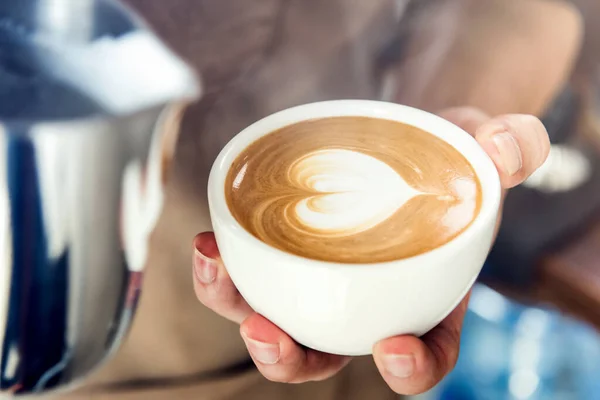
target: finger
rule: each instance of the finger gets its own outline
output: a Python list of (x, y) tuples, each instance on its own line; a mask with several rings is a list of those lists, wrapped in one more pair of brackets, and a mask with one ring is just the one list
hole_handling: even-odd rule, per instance
[(240, 323), (252, 313), (253, 311), (243, 298), (235, 286), (221, 260), (215, 238), (213, 232), (206, 232), (198, 235), (194, 238), (194, 248), (193, 275), (194, 289), (197, 297), (203, 304), (225, 318), (235, 322)]
[(443, 379), (454, 367), (458, 358), (462, 325), (467, 308), (468, 300), (468, 295), (451, 314), (435, 328), (420, 338), (412, 336), (398, 336), (381, 341), (374, 347), (374, 356), (375, 362), (382, 376), (391, 389), (399, 394), (408, 395), (414, 395), (428, 391)]
[(241, 335), (245, 342), (249, 352), (260, 372), (268, 379), (275, 382), (290, 383), (301, 383), (309, 381), (318, 381), (326, 379), (332, 376), (342, 369), (349, 362), (350, 358), (323, 353), (302, 347), (275, 325), (259, 314), (253, 314), (243, 322), (240, 328)]
[(438, 115), (461, 128), (471, 135), (475, 136), (477, 129), (490, 120), (491, 117), (479, 109), (471, 107), (458, 107), (446, 109), (438, 113)]
[(499, 172), (503, 188), (511, 188), (521, 183), (525, 180), (543, 164), (549, 154), (550, 144), (548, 133), (540, 120), (534, 116), (514, 114), (496, 117), (482, 125), (477, 131), (475, 137), (494, 162)]

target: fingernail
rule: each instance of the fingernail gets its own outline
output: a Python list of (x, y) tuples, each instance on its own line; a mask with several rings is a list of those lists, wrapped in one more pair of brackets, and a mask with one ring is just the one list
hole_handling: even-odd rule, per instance
[(274, 344), (261, 342), (244, 336), (245, 341), (249, 351), (254, 358), (260, 363), (270, 365), (275, 364), (279, 361), (280, 355), (280, 350), (278, 344)]
[(415, 367), (415, 359), (413, 355), (399, 354), (389, 354), (383, 356), (383, 362), (385, 370), (391, 375), (395, 377), (404, 379), (409, 377), (413, 374)]
[(197, 279), (201, 282), (205, 284), (210, 284), (216, 279), (218, 264), (217, 260), (207, 257), (200, 252), (196, 248), (194, 259), (194, 269)]
[(510, 133), (500, 133), (493, 136), (494, 143), (499, 153), (504, 171), (510, 176), (516, 174), (522, 167), (522, 161), (521, 150), (517, 141)]

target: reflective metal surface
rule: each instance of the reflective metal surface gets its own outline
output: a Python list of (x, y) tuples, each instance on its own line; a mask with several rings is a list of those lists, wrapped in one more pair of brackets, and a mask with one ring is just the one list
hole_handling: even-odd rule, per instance
[(146, 243), (162, 207), (162, 181), (183, 106), (197, 96), (199, 90), (193, 72), (170, 52), (129, 10), (110, 0), (2, 0), (0, 4), (0, 365), (0, 396), (37, 393), (66, 387), (90, 372), (118, 346), (130, 323), (138, 297), (147, 252)]

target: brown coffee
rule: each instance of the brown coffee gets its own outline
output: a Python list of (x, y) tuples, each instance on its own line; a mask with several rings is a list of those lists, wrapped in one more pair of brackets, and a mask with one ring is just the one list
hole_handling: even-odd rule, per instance
[(473, 168), (464, 156), (448, 143), (418, 128), (390, 120), (361, 117), (333, 117), (306, 121), (285, 127), (262, 137), (245, 149), (233, 163), (226, 180), (225, 194), (229, 208), (238, 222), (255, 237), (278, 249), (307, 258), (342, 263), (372, 263), (396, 260), (417, 255), (439, 247), (463, 232), (477, 216), (481, 205), (481, 185)]

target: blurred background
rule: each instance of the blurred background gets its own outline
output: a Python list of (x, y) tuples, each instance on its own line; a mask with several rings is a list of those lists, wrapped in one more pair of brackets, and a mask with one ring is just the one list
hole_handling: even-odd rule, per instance
[(553, 308), (529, 306), (513, 301), (484, 285), (479, 285), (474, 288), (463, 331), (461, 353), (455, 370), (439, 385), (428, 393), (413, 398), (418, 400), (441, 399), (448, 400), (507, 399), (596, 399), (600, 393), (600, 339), (596, 327), (573, 319), (568, 314), (559, 312)]

